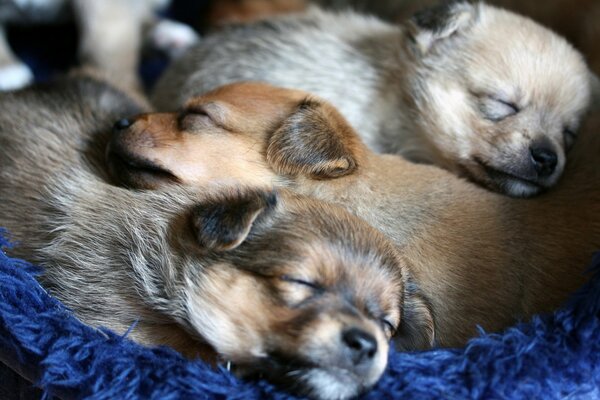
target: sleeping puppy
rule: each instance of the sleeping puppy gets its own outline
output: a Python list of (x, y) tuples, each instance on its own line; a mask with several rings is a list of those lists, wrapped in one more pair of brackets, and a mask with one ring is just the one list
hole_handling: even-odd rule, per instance
[[(600, 3), (594, 0), (545, 0), (542, 7), (538, 0), (489, 0), (488, 3), (525, 15), (564, 36), (580, 50), (589, 61), (591, 69), (596, 73), (600, 73), (600, 47), (596, 44), (600, 33), (600, 26), (597, 22), (600, 15)], [(384, 19), (397, 22), (404, 21), (420, 9), (438, 4), (439, 0), (380, 0), (375, 2), (360, 0), (310, 0), (323, 6), (338, 9), (352, 8), (362, 12), (377, 15)], [(268, 9), (264, 4), (261, 10), (257, 10), (253, 17), (257, 19), (266, 14), (263, 10)], [(279, 0), (263, 0), (263, 3), (275, 5)], [(306, 7), (310, 1), (302, 1), (296, 8)], [(221, 20), (227, 20), (226, 15), (221, 14)], [(235, 15), (235, 9), (228, 13)], [(246, 21), (250, 19), (250, 15), (245, 17)]]
[(414, 161), (433, 163), (496, 191), (518, 197), (532, 196), (555, 185), (564, 170), (567, 152), (575, 140), (581, 120), (589, 104), (591, 75), (580, 54), (562, 38), (524, 17), (482, 3), (472, 4), (460, 0), (417, 14), (409, 24), (401, 27), (350, 12), (328, 13), (315, 8), (304, 14), (230, 28), (206, 38), (170, 67), (154, 89), (153, 102), (159, 110), (173, 110), (183, 105), (185, 100), (227, 83), (245, 80), (263, 81), (280, 86), (305, 90), (332, 102), (357, 131), (368, 146), (375, 151), (401, 154)]
[(432, 304), (438, 345), (457, 347), (476, 334), (478, 325), (489, 331), (500, 330), (523, 318), (555, 308), (584, 281), (582, 268), (600, 246), (600, 166), (598, 160), (600, 119), (596, 118), (584, 131), (585, 136), (573, 151), (574, 158), (567, 168), (566, 177), (553, 191), (532, 200), (513, 199), (484, 190), (439, 168), (415, 164), (393, 155), (378, 155), (370, 151), (338, 111), (325, 101), (300, 91), (278, 88), (259, 83), (242, 83), (226, 86), (189, 101), (180, 113), (144, 114), (121, 122), (108, 147), (109, 168), (122, 183), (131, 187), (158, 188), (174, 183), (201, 187), (211, 182), (236, 180), (280, 186), (343, 206), (376, 227), (395, 243), (411, 267), (416, 282)]
[(209, 357), (212, 349), (220, 360), (231, 361), (240, 376), (260, 375), (302, 394), (324, 399), (349, 399), (372, 386), (380, 377), (386, 365), (390, 338), (394, 336), (400, 349), (414, 349), (432, 346), (434, 335), (431, 312), (398, 252), (379, 232), (341, 208), (282, 191), (240, 186), (203, 186), (200, 191), (177, 188), (157, 192), (132, 191), (108, 184), (102, 171), (103, 142), (112, 122), (121, 113), (139, 110), (139, 106), (114, 89), (88, 78), (76, 78), (56, 84), (0, 96), (0, 226), (7, 227), (18, 246), (5, 251), (43, 266), (42, 284), (89, 325), (108, 327), (122, 334), (131, 328), (129, 337), (143, 344), (168, 344), (190, 357)]

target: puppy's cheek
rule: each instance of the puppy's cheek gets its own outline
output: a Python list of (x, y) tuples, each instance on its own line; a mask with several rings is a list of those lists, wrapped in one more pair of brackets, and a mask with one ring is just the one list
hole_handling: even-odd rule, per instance
[(342, 327), (342, 322), (327, 315), (321, 315), (309, 325), (304, 327), (303, 332), (299, 339), (299, 353), (306, 359), (314, 363), (321, 365), (328, 365), (332, 363), (332, 359), (335, 363), (336, 354), (340, 353), (339, 347), (342, 345), (340, 340)]
[(254, 349), (254, 351), (259, 353), (263, 350), (260, 341), (253, 335), (242, 336), (238, 326), (235, 323), (227, 314), (227, 310), (217, 309), (217, 305), (198, 296), (190, 296), (187, 303), (188, 313), (188, 319), (192, 328), (224, 358), (236, 358), (245, 357), (249, 349)]
[(376, 383), (383, 373), (387, 365), (389, 352), (389, 341), (384, 333), (383, 329), (379, 327), (372, 321), (368, 321), (367, 323), (371, 328), (371, 333), (373, 333), (376, 339), (378, 347), (378, 351), (373, 361), (373, 365), (368, 375), (364, 377), (366, 386), (370, 386)]
[(450, 164), (461, 159), (467, 159), (472, 151), (473, 130), (478, 123), (469, 105), (468, 96), (460, 85), (449, 85), (445, 82), (432, 81), (424, 83), (426, 95), (425, 100), (426, 107), (420, 114), (425, 115), (422, 133), (431, 141), (446, 160), (450, 160)]
[(241, 273), (231, 266), (223, 266), (214, 268), (199, 280), (195, 279), (196, 284), (191, 284), (192, 280), (188, 281), (188, 285), (192, 286), (187, 292), (187, 318), (192, 328), (208, 342), (224, 358), (228, 358), (234, 361), (265, 356), (265, 342), (268, 338), (268, 326), (269, 308), (262, 293), (260, 283), (248, 276)]

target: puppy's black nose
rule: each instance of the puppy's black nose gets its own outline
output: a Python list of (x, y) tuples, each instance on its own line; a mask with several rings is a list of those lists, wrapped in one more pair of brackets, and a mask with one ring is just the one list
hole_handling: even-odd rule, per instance
[(552, 150), (546, 147), (531, 147), (530, 150), (533, 164), (535, 169), (537, 173), (540, 178), (544, 178), (550, 176), (555, 171), (558, 161), (558, 157), (556, 153)]
[(113, 125), (113, 129), (116, 130), (123, 130), (129, 128), (133, 123), (132, 121), (126, 118), (124, 118), (119, 120)]
[(343, 341), (347, 347), (351, 359), (354, 364), (357, 365), (370, 360), (374, 357), (377, 351), (377, 342), (374, 336), (369, 333), (357, 328), (351, 328), (346, 330), (342, 334)]

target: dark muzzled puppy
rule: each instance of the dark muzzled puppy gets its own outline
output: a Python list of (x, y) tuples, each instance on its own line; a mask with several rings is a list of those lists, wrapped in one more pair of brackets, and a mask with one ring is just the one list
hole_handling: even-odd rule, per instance
[(386, 366), (389, 340), (394, 336), (402, 349), (431, 347), (434, 333), (431, 312), (394, 247), (370, 226), (340, 208), (282, 191), (278, 193), (262, 188), (206, 186), (199, 192), (180, 187), (171, 187), (166, 191), (133, 191), (111, 185), (105, 181), (95, 140), (102, 142), (111, 120), (138, 108), (121, 93), (90, 79), (79, 79), (0, 96), (0, 226), (7, 226), (18, 246), (9, 253), (38, 263), (45, 269), (40, 281), (89, 325), (110, 327), (121, 334), (134, 325), (129, 337), (143, 344), (167, 344), (189, 356), (205, 355), (207, 344), (221, 360), (231, 361), (241, 376), (263, 375), (293, 391), (316, 398), (333, 399), (353, 397), (374, 385)]
[(415, 280), (431, 302), (435, 319), (437, 343), (443, 346), (460, 346), (476, 334), (478, 325), (489, 331), (501, 330), (518, 320), (558, 307), (585, 279), (582, 268), (600, 246), (600, 168), (598, 161), (600, 119), (596, 115), (582, 130), (581, 143), (575, 146), (563, 181), (551, 191), (538, 198), (528, 200), (514, 199), (484, 190), (437, 167), (414, 164), (394, 155), (379, 155), (371, 152), (337, 110), (323, 100), (303, 92), (257, 83), (237, 83), (189, 100), (181, 112), (144, 114), (128, 120), (114, 135), (109, 145), (108, 158), (111, 170), (123, 183), (132, 187), (160, 188), (171, 181), (156, 182), (128, 167), (122, 158), (128, 153), (137, 160), (147, 160), (180, 183), (201, 187), (209, 183), (234, 178), (259, 184), (283, 187), (343, 206), (376, 227), (396, 244), (411, 267)]

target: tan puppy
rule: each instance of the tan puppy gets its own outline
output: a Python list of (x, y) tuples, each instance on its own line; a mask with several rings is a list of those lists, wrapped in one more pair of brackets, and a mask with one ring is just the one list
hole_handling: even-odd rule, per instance
[(436, 167), (416, 165), (395, 156), (376, 155), (364, 146), (354, 131), (332, 106), (305, 93), (259, 84), (248, 83), (227, 86), (188, 102), (180, 113), (145, 114), (133, 119), (120, 121), (108, 150), (108, 159), (113, 175), (129, 186), (151, 188), (174, 182), (204, 186), (207, 182), (237, 180), (292, 187), (296, 191), (341, 204), (385, 233), (402, 251), (413, 271), (417, 283), (432, 303), (438, 341), (443, 346), (461, 345), (475, 333), (478, 324), (489, 330), (498, 330), (535, 313), (551, 310), (584, 281), (583, 267), (600, 244), (600, 166), (597, 160), (599, 120), (587, 127), (582, 143), (574, 149), (574, 158), (561, 185), (545, 195), (530, 201), (509, 198), (486, 191)]

